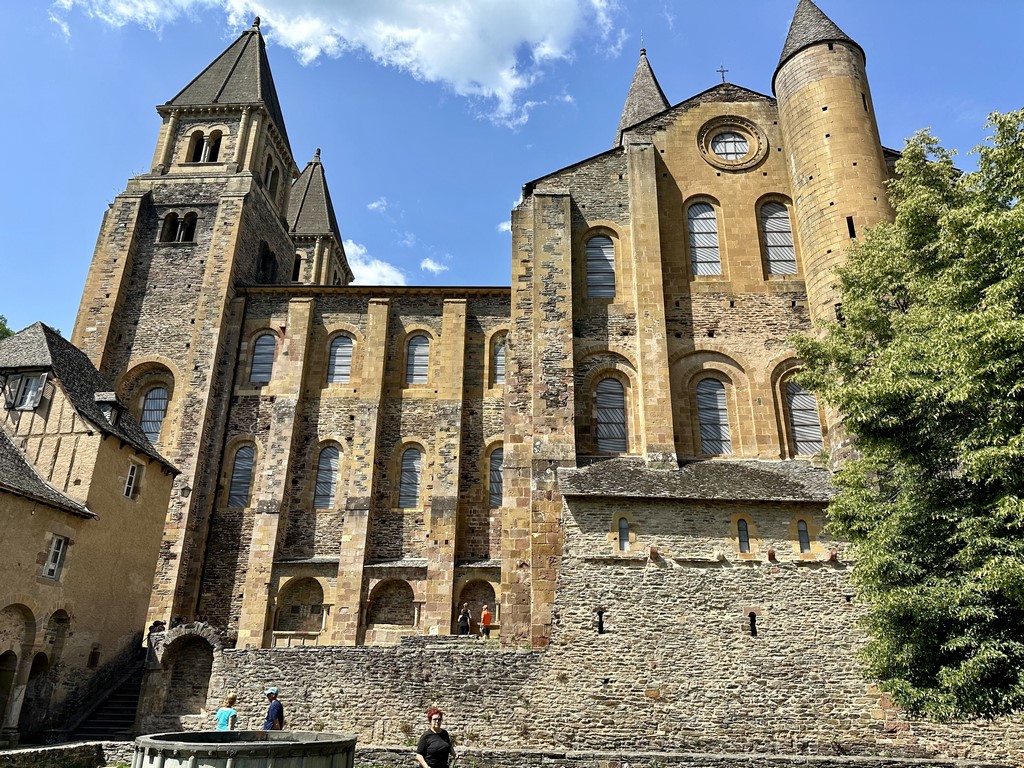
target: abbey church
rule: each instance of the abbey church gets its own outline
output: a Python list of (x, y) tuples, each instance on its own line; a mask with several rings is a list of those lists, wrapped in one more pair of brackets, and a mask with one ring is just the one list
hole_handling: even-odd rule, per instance
[[(854, 653), (863, 644), (848, 548), (824, 530), (831, 471), (848, 450), (840, 419), (793, 379), (801, 366), (787, 339), (841, 313), (833, 275), (852, 241), (893, 215), (885, 190), (898, 154), (881, 146), (862, 48), (810, 0), (800, 0), (766, 95), (727, 82), (672, 104), (642, 50), (611, 148), (526, 183), (512, 218), (512, 287), (388, 287), (353, 285), (319, 150), (309, 159), (293, 155), (258, 20), (157, 112), (161, 119), (150, 172), (131, 178), (104, 216), (70, 343), (40, 323), (0, 343), (7, 408), (0, 440), (0, 497), (6, 509), (40, 508), (39, 529), (25, 538), (27, 576), (0, 615), (0, 693), (5, 731), (41, 724), (82, 679), (51, 679), (58, 663), (84, 677), (124, 665), (147, 627), (149, 653), (134, 727), (140, 732), (207, 729), (222, 697), (237, 692), (243, 727), (257, 724), (263, 686), (280, 686), (292, 728), (356, 733), (362, 744), (403, 745), (428, 706), (441, 706), (467, 747), (874, 756), (1022, 760), (1024, 731), (1016, 721), (957, 727), (910, 721), (862, 676)], [(120, 552), (119, 537), (132, 536), (134, 556), (123, 564), (125, 612), (99, 628), (98, 591), (74, 593), (90, 536)], [(468, 603), (475, 637), (484, 604), (492, 615), (489, 641), (459, 638), (456, 616)]]

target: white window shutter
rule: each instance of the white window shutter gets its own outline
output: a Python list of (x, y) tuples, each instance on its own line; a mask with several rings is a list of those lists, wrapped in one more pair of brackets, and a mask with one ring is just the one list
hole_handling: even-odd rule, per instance
[(586, 244), (587, 291), (590, 298), (615, 298), (615, 263), (614, 244), (610, 237), (604, 236), (590, 237)]
[(489, 508), (496, 509), (502, 507), (503, 489), (503, 448), (500, 447), (493, 450), (490, 455), (489, 468), (489, 492), (488, 496)]
[(416, 508), (420, 506), (420, 491), (422, 460), (422, 453), (418, 448), (413, 447), (406, 449), (402, 456), (398, 507), (403, 508)]
[(339, 466), (340, 451), (336, 446), (325, 446), (321, 452), (318, 463), (315, 487), (314, 508), (325, 509), (334, 508)]
[(796, 455), (813, 455), (823, 450), (823, 439), (819, 415), (818, 405), (815, 395), (802, 387), (796, 381), (790, 380), (785, 387), (789, 409), (790, 423)]
[(716, 379), (707, 378), (700, 381), (696, 388), (698, 416), (700, 434), (701, 452), (705, 454), (728, 454), (732, 453), (726, 393), (724, 385)]
[(335, 338), (331, 344), (329, 358), (328, 383), (350, 383), (353, 348), (353, 342), (350, 337), (342, 335)]
[(794, 242), (789, 214), (785, 205), (777, 202), (767, 202), (761, 208), (761, 221), (766, 253), (767, 273), (777, 275), (795, 275), (797, 271)]
[(409, 338), (407, 345), (407, 351), (406, 384), (426, 384), (429, 380), (430, 339), (426, 336), (419, 333)]
[(276, 348), (276, 336), (271, 333), (264, 333), (256, 339), (253, 346), (250, 380), (251, 383), (264, 384), (269, 383), (271, 379)]
[(624, 387), (618, 380), (610, 377), (601, 380), (596, 387), (596, 407), (597, 449), (602, 452), (613, 453), (624, 453), (628, 451)]
[(694, 275), (721, 275), (721, 266), (717, 220), (714, 208), (708, 203), (697, 203), (688, 208), (688, 221), (691, 270)]
[(249, 506), (254, 465), (255, 451), (252, 446), (244, 445), (236, 451), (230, 483), (228, 507), (241, 509)]

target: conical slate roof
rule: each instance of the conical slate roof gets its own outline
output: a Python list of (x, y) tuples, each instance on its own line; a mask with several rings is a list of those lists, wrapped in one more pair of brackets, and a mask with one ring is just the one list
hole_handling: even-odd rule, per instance
[(815, 44), (826, 42), (844, 41), (854, 45), (863, 52), (859, 45), (847, 35), (810, 0), (799, 0), (781, 56), (773, 77), (773, 85), (779, 70), (790, 58), (803, 49)]
[(313, 159), (307, 165), (293, 185), (289, 203), (287, 219), (290, 232), (294, 235), (321, 235), (332, 234), (339, 244), (342, 242), (318, 148)]
[(259, 29), (259, 20), (257, 16), (252, 27), (247, 30), (179, 93), (166, 104), (171, 106), (239, 105), (261, 103), (266, 106), (272, 120), (290, 150), (286, 129), (271, 71), (264, 41)]
[(668, 108), (669, 103), (654, 74), (646, 55), (646, 49), (641, 48), (639, 61), (625, 103), (613, 146), (620, 146), (623, 132), (630, 127)]

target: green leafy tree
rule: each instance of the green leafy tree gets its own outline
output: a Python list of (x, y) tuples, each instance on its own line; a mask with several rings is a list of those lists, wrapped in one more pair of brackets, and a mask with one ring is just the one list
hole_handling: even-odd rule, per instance
[(0, 315), (0, 339), (13, 335), (14, 331), (8, 326), (7, 321), (5, 316)]
[(802, 380), (844, 415), (846, 429), (856, 437), (857, 455), (837, 472), (838, 495), (829, 508), (832, 531), (853, 543), (857, 556), (852, 575), (867, 606), (866, 626), (869, 639), (863, 654), (869, 674), (911, 713), (942, 719), (1000, 715), (1024, 709), (1024, 205), (1024, 111), (989, 117), (990, 141), (978, 149), (978, 171), (962, 175), (954, 166), (953, 155), (926, 131), (909, 140), (891, 188), (896, 221), (873, 228), (839, 272), (843, 319), (795, 342), (808, 367)]

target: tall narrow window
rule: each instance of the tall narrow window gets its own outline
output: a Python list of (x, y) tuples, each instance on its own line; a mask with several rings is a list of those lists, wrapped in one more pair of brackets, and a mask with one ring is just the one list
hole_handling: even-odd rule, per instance
[(740, 519), (737, 523), (739, 550), (742, 553), (749, 553), (750, 551), (749, 534), (748, 525), (746, 520)]
[(416, 334), (409, 338), (407, 345), (406, 384), (427, 384), (429, 377), (429, 361), (430, 341), (428, 337), (422, 334)]
[(349, 337), (342, 334), (333, 339), (330, 347), (328, 373), (328, 383), (349, 383), (351, 376), (351, 368), (353, 349), (353, 340)]
[(161, 230), (160, 237), (160, 242), (176, 242), (179, 229), (179, 218), (177, 212), (170, 212), (165, 216)]
[(222, 135), (220, 131), (213, 131), (207, 138), (205, 143), (204, 162), (216, 163), (219, 158)]
[(190, 149), (188, 162), (198, 163), (202, 162), (205, 145), (205, 138), (202, 131), (198, 131), (192, 134), (190, 142)]
[(503, 448), (500, 447), (493, 450), (490, 455), (489, 466), (489, 492), (488, 496), (489, 504), (489, 508), (496, 509), (502, 507), (503, 489), (503, 481), (502, 477), (503, 463)]
[(717, 222), (714, 208), (708, 203), (697, 203), (688, 208), (688, 221), (691, 267), (693, 275), (721, 275), (721, 268)]
[(68, 537), (54, 535), (51, 543), (46, 562), (44, 565), (42, 575), (47, 578), (57, 579), (59, 577), (65, 558), (69, 541)]
[(797, 271), (794, 243), (789, 214), (785, 205), (777, 202), (767, 202), (761, 208), (761, 221), (768, 275), (795, 275)]
[(796, 455), (813, 455), (823, 450), (823, 440), (817, 400), (814, 394), (806, 390), (795, 381), (791, 380), (786, 384), (786, 390), (791, 432)]
[(255, 448), (250, 445), (243, 445), (236, 451), (231, 475), (228, 502), (228, 507), (239, 509), (248, 507), (250, 498), (255, 454)]
[(176, 240), (179, 242), (194, 242), (195, 238), (197, 222), (197, 213), (189, 213), (184, 216), (179, 223)]
[(610, 237), (604, 236), (590, 237), (586, 244), (587, 290), (589, 298), (615, 298), (615, 263), (614, 244)]
[(318, 463), (314, 499), (314, 507), (325, 509), (334, 508), (337, 481), (339, 468), (339, 461), (340, 453), (338, 447), (328, 445), (321, 450)]
[(128, 498), (137, 499), (140, 493), (143, 470), (143, 466), (130, 461), (128, 468), (125, 485), (123, 491), (123, 495)]
[(292, 282), (299, 282), (301, 275), (302, 262), (302, 258), (300, 255), (296, 255), (293, 262)]
[(712, 455), (731, 453), (731, 440), (725, 387), (720, 381), (710, 378), (705, 378), (698, 383), (696, 389), (701, 453)]
[(624, 517), (618, 519), (618, 547), (620, 552), (627, 552), (629, 549), (629, 540), (630, 532), (628, 520)]
[(493, 345), (492, 366), (493, 373), (492, 382), (495, 386), (505, 384), (506, 342), (506, 335), (502, 334), (494, 339)]
[(418, 448), (413, 447), (406, 449), (402, 456), (399, 495), (399, 508), (416, 508), (420, 506), (420, 490), (422, 459), (422, 453)]
[(265, 384), (270, 382), (272, 375), (276, 346), (276, 336), (271, 333), (266, 333), (259, 336), (254, 342), (250, 376), (250, 382), (256, 384)]
[(270, 249), (266, 242), (261, 243), (258, 282), (265, 284), (271, 284), (276, 282), (278, 266), (276, 255)]
[(147, 392), (144, 398), (141, 420), (141, 426), (144, 433), (149, 440), (154, 442), (159, 439), (168, 404), (168, 390), (163, 387), (154, 387)]
[(625, 396), (623, 385), (616, 379), (609, 377), (601, 380), (596, 387), (596, 426), (598, 451), (610, 453), (627, 453), (627, 438)]
[(800, 551), (802, 553), (809, 553), (811, 550), (808, 527), (806, 522), (803, 520), (799, 520), (797, 526)]

